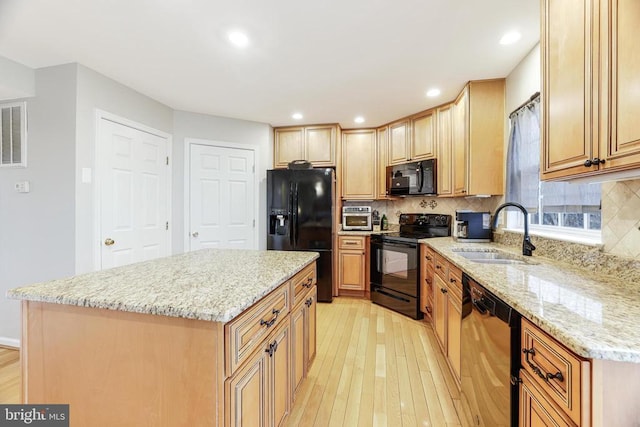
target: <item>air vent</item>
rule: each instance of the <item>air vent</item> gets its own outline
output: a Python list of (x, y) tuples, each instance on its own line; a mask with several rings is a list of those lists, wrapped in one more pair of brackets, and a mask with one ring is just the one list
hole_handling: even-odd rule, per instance
[(10, 103), (0, 104), (0, 167), (26, 167), (26, 103), (21, 103)]

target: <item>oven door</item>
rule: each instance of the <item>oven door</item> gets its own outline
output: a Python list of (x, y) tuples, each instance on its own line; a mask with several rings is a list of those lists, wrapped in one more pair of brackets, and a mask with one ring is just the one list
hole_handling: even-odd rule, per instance
[(419, 296), (418, 285), (418, 247), (417, 243), (393, 242), (383, 240), (379, 263), (382, 285), (385, 288), (416, 298)]

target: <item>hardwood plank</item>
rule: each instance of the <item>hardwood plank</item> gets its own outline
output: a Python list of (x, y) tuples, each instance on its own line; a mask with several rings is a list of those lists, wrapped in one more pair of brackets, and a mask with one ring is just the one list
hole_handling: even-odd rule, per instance
[(0, 403), (9, 404), (14, 404), (21, 403), (21, 386), (20, 363), (19, 350), (0, 347)]

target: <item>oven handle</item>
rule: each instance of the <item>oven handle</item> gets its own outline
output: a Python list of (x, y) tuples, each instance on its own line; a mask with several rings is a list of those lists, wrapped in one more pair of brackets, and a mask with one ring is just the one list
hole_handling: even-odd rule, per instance
[(399, 247), (406, 248), (417, 249), (417, 243), (405, 243), (385, 241), (383, 239), (383, 249), (385, 246), (394, 247)]
[(393, 295), (380, 289), (376, 287), (376, 288), (373, 289), (373, 292), (376, 292), (387, 296), (394, 299), (402, 301), (408, 303), (412, 302), (411, 301), (407, 299), (400, 297), (396, 295)]

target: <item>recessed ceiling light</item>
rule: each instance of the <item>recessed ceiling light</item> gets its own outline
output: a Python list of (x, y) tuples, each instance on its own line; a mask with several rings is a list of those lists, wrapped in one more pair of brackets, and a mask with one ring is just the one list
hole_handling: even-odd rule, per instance
[(436, 88), (432, 88), (427, 91), (426, 94), (429, 97), (435, 97), (439, 96), (441, 92), (440, 90)]
[(238, 47), (243, 48), (249, 45), (249, 40), (248, 36), (244, 33), (240, 31), (233, 31), (228, 34), (228, 38), (231, 43)]
[(301, 120), (303, 117), (304, 116), (300, 113), (294, 113), (293, 115), (292, 113), (292, 118), (296, 120)]
[(499, 43), (503, 45), (508, 45), (516, 43), (521, 37), (521, 34), (517, 31), (511, 31), (504, 34)]
[(357, 116), (354, 120), (355, 123), (364, 123), (365, 121), (364, 117), (360, 116)]

